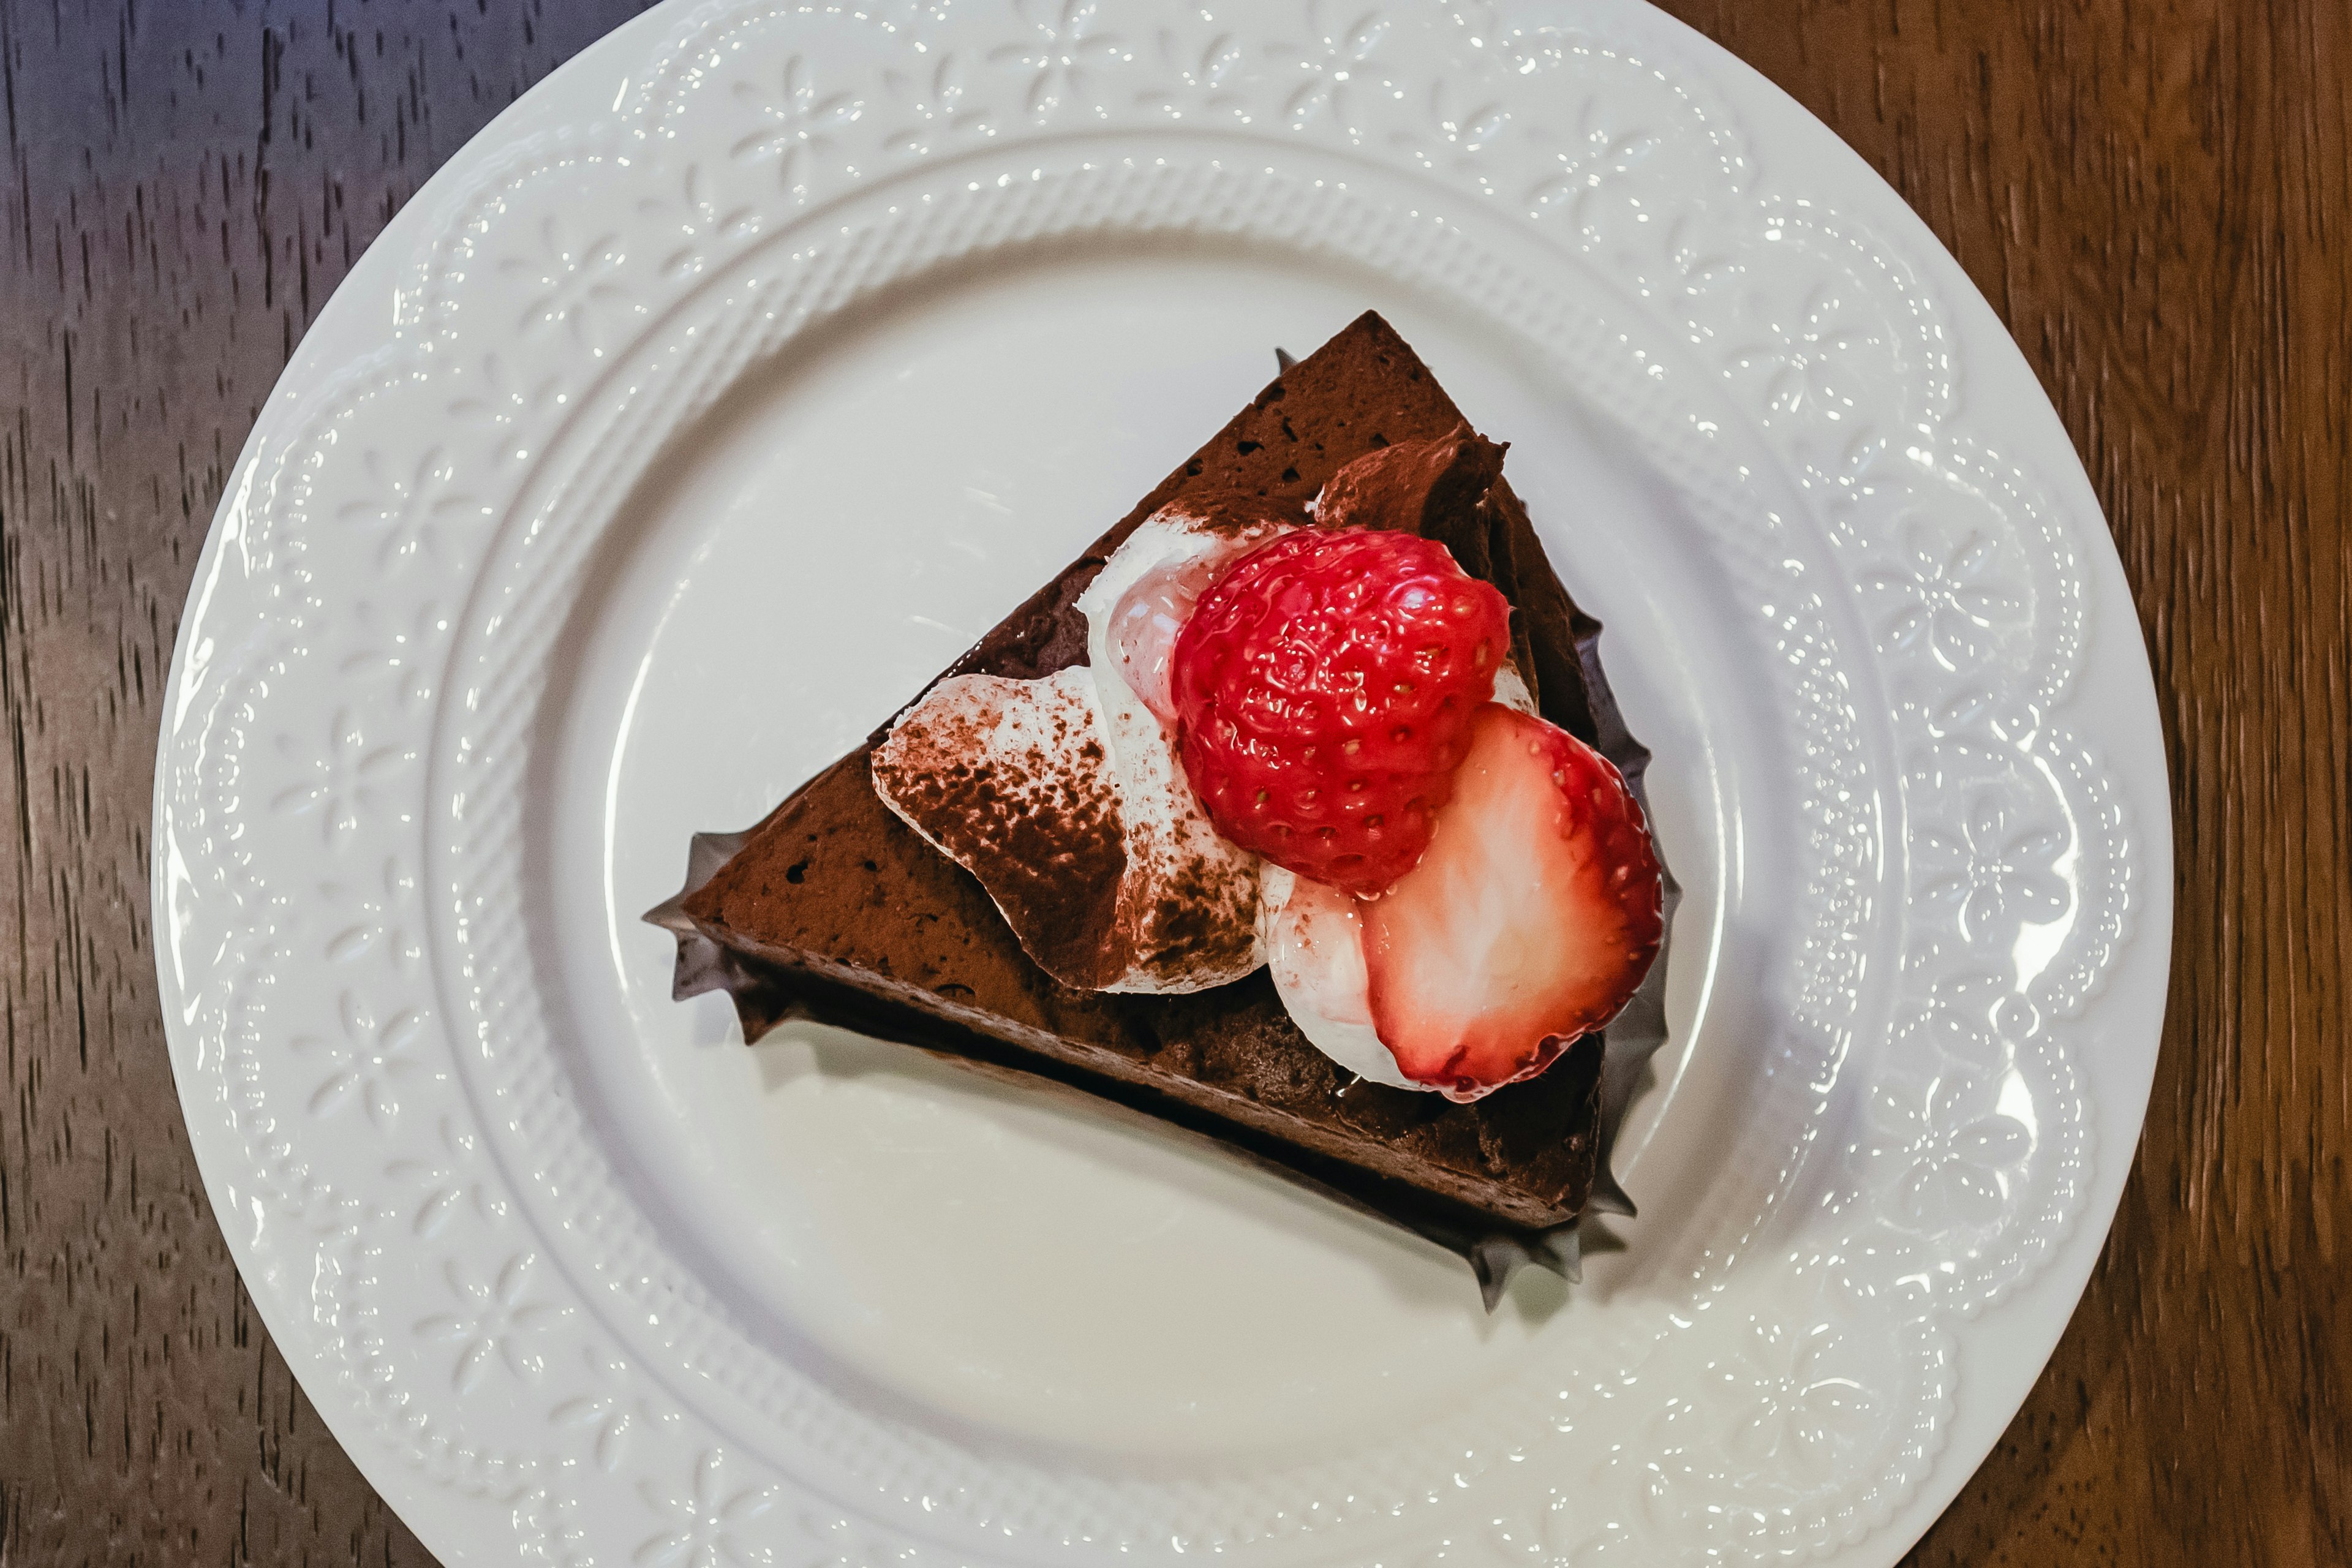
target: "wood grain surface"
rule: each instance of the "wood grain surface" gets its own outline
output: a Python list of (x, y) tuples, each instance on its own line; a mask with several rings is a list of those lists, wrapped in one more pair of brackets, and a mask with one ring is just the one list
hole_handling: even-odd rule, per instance
[[(1924, 216), (2001, 313), (2053, 398), (2106, 508), (2145, 627), (2164, 714), (2179, 843), (2175, 963), (2163, 1056), (2135, 1173), (2101, 1264), (2061, 1347), (1998, 1449), (1909, 1560), (1916, 1564), (2352, 1564), (2352, 1074), (2346, 1067), (2352, 956), (2352, 10), (2341, 0), (1674, 0), (1669, 8), (1756, 64), (1852, 142)], [(614, 0), (0, 0), (7, 160), (0, 179), (0, 704), (5, 721), (5, 1045), (10, 1100), (0, 1119), (0, 1564), (427, 1563), (327, 1434), (257, 1324), (201, 1191), (175, 1101), (153, 984), (146, 894), (151, 776), (163, 674), (188, 580), (226, 472), (292, 343), (384, 219), (498, 109), (637, 5)]]

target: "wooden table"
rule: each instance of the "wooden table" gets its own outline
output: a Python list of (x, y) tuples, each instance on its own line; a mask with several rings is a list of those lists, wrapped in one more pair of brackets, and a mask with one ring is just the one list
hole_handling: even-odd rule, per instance
[[(1910, 1559), (1916, 1563), (2352, 1563), (2352, 338), (2351, 6), (2317, 0), (1677, 0), (1670, 7), (1764, 69), (1859, 149), (1925, 216), (2001, 313), (2051, 393), (2104, 500), (2147, 636), (2168, 743), (2179, 855), (2175, 967), (2165, 1046), (2136, 1170), (2099, 1268), (2062, 1345), (2000, 1447)], [(174, 625), (225, 476), (293, 342), (384, 219), (499, 108), (636, 5), (618, 0), (0, 0), (7, 163), (0, 180), (0, 703), (8, 727), (5, 1039), (11, 1102), (0, 1119), (0, 1564), (423, 1563), (429, 1560), (330, 1438), (257, 1323), (205, 1201), (182, 1127), (158, 1015), (147, 910), (151, 768)]]

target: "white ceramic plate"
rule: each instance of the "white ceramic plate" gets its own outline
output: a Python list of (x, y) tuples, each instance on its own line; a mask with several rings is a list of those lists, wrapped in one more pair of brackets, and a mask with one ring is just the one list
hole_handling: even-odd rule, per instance
[[(154, 897), (173, 1058), (207, 1188), (268, 1325), (339, 1438), (429, 1546), (454, 1563), (1091, 1563), (1213, 1552), (1256, 1566), (1895, 1558), (1957, 1489), (2025, 1394), (2083, 1285), (2124, 1178), (2151, 1073), (2167, 964), (2169, 830), (2153, 696), (2124, 581), (2063, 431), (1989, 310), (1904, 205), (1822, 127), (1736, 61), (1632, 0), (1538, 5), (828, 5), (678, 0), (614, 33), (498, 120), (390, 225), (306, 339), (234, 471), (181, 633), (159, 765)], [(1683, 879), (1669, 1045), (1622, 1154), (1642, 1212), (1575, 1288), (1526, 1276), (1491, 1319), (1461, 1261), (1127, 1119), (969, 1080), (909, 1051), (807, 1028), (745, 1050), (719, 998), (669, 1002), (669, 940), (636, 917), (677, 885), (690, 831), (741, 826), (863, 733), (1106, 525), (1265, 380), (1369, 305), (1386, 311), (1495, 436), (1573, 592), (1608, 622), (1610, 670), (1655, 764), (1656, 819)]]

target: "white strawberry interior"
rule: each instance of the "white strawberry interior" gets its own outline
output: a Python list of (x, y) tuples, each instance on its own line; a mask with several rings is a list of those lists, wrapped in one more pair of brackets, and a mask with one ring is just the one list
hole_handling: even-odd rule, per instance
[(1657, 889), (1603, 846), (1641, 832), (1637, 809), (1612, 767), (1591, 749), (1540, 719), (1490, 705), (1477, 714), (1453, 796), (1420, 863), (1366, 909), (1363, 938), (1370, 1017), (1407, 1075), (1465, 1100), (1541, 1071), (1574, 1037), (1603, 1026), (1623, 1004), (1657, 946), (1656, 917), (1641, 907)]

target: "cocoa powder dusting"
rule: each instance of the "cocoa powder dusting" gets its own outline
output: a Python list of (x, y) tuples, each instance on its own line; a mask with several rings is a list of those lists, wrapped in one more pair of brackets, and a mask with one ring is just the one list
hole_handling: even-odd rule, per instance
[(1258, 908), (1256, 879), (1223, 874), (1196, 859), (1168, 856), (1160, 876), (1139, 879), (1158, 889), (1148, 908), (1134, 911), (1136, 962), (1150, 974), (1164, 982), (1174, 982), (1206, 970), (1228, 972), (1247, 967), (1255, 944)]
[(872, 771), (877, 791), (919, 832), (981, 880), (1033, 960), (1065, 984), (1083, 989), (1104, 985), (1127, 969), (1127, 956), (1114, 937), (1118, 922), (1118, 893), (1127, 868), (1123, 826), (1100, 743), (1091, 739), (1073, 748), (1043, 744), (1044, 733), (1064, 742), (1084, 710), (1067, 688), (1055, 681), (1008, 681), (990, 677), (964, 677), (943, 685), (908, 714), (874, 754)]

